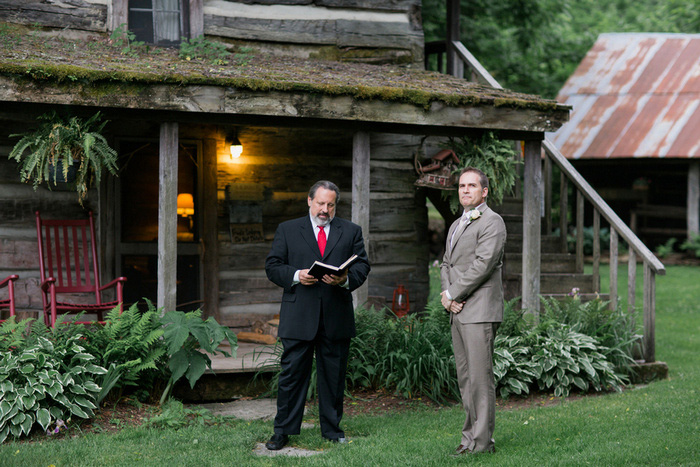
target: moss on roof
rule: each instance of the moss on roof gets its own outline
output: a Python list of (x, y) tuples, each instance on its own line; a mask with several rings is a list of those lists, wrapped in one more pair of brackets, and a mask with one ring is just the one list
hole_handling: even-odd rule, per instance
[(350, 96), (357, 99), (407, 103), (427, 108), (434, 102), (441, 102), (449, 106), (487, 106), (532, 109), (546, 112), (564, 108), (555, 101), (531, 95), (496, 89), (435, 72), (419, 70), (406, 66), (395, 66), (349, 63), (241, 53), (230, 55), (228, 59), (217, 64), (204, 60), (186, 60), (179, 57), (177, 49), (156, 47), (125, 48), (115, 44), (104, 35), (93, 35), (87, 40), (70, 40), (57, 35), (47, 36), (39, 31), (8, 24), (0, 24), (0, 74), (18, 79), (67, 84), (77, 82), (112, 86), (118, 83), (224, 86), (243, 90), (315, 93), (337, 96)]

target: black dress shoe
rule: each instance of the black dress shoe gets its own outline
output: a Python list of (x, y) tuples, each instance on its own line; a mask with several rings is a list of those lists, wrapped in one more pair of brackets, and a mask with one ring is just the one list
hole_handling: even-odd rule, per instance
[(265, 445), (268, 450), (276, 451), (281, 449), (288, 444), (289, 440), (288, 435), (282, 434), (274, 434), (270, 439)]

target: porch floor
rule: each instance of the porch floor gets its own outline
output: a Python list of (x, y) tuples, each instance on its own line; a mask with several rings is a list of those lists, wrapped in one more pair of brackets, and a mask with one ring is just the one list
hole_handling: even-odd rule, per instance
[[(262, 367), (267, 367), (274, 370), (279, 364), (279, 359), (281, 352), (281, 347), (277, 348), (280, 354), (274, 354), (275, 347), (270, 345), (239, 342), (236, 356), (232, 358), (226, 357), (220, 354), (214, 355), (209, 355), (212, 363), (212, 369), (206, 371), (217, 374), (236, 373), (253, 373), (257, 371)], [(222, 346), (223, 349), (230, 352), (230, 346)]]

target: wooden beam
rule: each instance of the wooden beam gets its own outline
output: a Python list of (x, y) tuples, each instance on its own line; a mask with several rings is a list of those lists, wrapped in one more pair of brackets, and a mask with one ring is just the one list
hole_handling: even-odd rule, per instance
[(618, 301), (618, 248), (619, 244), (618, 239), (618, 232), (614, 229), (610, 229), (610, 293), (610, 309), (616, 310)]
[[(370, 200), (370, 138), (368, 133), (362, 132), (356, 132), (353, 137), (352, 183), (352, 221), (361, 227), (365, 244), (365, 248), (368, 252), (369, 239), (370, 235), (369, 228), (370, 210), (369, 212)], [(367, 282), (353, 292), (354, 300), (356, 306), (364, 305), (367, 301), (368, 295), (368, 284)]]
[(115, 30), (123, 23), (128, 23), (128, 0), (113, 0), (111, 3), (111, 10), (108, 10), (108, 16), (109, 14), (108, 22), (109, 32), (113, 32)]
[(523, 205), (524, 209), (523, 220), (523, 253), (522, 276), (522, 305), (524, 309), (537, 313), (539, 309), (541, 258), (541, 192), (542, 181), (541, 148), (540, 142), (532, 141), (526, 141), (524, 155), (524, 194)]
[(576, 272), (580, 274), (583, 273), (584, 265), (584, 212), (585, 206), (584, 202), (585, 200), (581, 191), (577, 189), (576, 208)]
[(568, 201), (568, 179), (563, 171), (560, 173), (560, 218), (559, 222), (560, 234), (560, 253), (568, 253)]
[(646, 262), (644, 262), (643, 309), (644, 330), (643, 333), (643, 351), (645, 362), (655, 362), (655, 274), (651, 266)]
[(218, 210), (217, 189), (217, 141), (213, 139), (204, 139), (201, 169), (202, 173), (202, 201), (199, 208), (202, 215), (202, 255), (201, 262), (203, 270), (203, 284), (202, 297), (204, 301), (204, 311), (207, 316), (213, 317), (220, 323), (219, 306), (219, 257), (217, 232), (217, 214)]
[(600, 213), (594, 208), (593, 217), (593, 273), (592, 271), (593, 279), (594, 292), (600, 292), (600, 260), (601, 256), (600, 241)]
[(178, 169), (178, 122), (163, 122), (160, 126), (159, 173), (158, 243), (158, 262), (157, 307), (162, 309), (163, 313), (175, 310), (177, 288), (176, 284), (177, 262), (177, 201)]
[(457, 52), (453, 43), (460, 41), (460, 0), (447, 0), (446, 25), (446, 32), (447, 38), (446, 49), (447, 53), (446, 68), (446, 73), (458, 77), (463, 77), (464, 71), (464, 65)]
[(694, 235), (700, 234), (700, 161), (694, 160), (689, 163), (688, 178), (687, 207), (687, 235), (689, 239)]
[(203, 0), (189, 0), (189, 26), (190, 28), (189, 33), (189, 37), (192, 39), (196, 38), (204, 34), (204, 23), (203, 4)]
[(636, 254), (634, 249), (630, 248), (628, 252), (628, 311), (632, 319), (632, 323), (634, 323), (635, 319), (636, 286)]
[[(208, 85), (170, 85), (134, 83), (119, 83), (119, 92), (108, 93), (100, 91), (101, 83), (73, 83), (69, 86), (39, 81), (27, 82), (0, 75), (0, 101), (57, 105), (94, 106), (106, 109), (124, 109), (175, 112), (194, 115), (198, 122), (208, 113), (211, 119), (232, 116), (247, 122), (254, 118), (273, 117), (277, 126), (286, 124), (279, 119), (295, 122), (308, 119), (318, 119), (317, 124), (325, 125), (330, 122), (341, 122), (345, 125), (366, 125), (366, 131), (377, 131), (377, 124), (389, 124), (398, 126), (413, 125), (412, 133), (428, 134), (420, 129), (433, 127), (433, 133), (451, 128), (486, 130), (499, 130), (500, 136), (505, 129), (519, 133), (520, 139), (527, 139), (528, 133), (556, 131), (568, 118), (568, 108), (561, 106), (551, 110), (517, 109), (506, 106), (495, 106), (491, 100), (472, 105), (450, 106), (443, 102), (433, 101), (427, 106), (375, 99), (357, 99), (347, 95), (332, 96), (309, 92), (251, 91), (229, 87)], [(112, 82), (103, 86), (114, 87)], [(542, 137), (535, 133), (534, 138)]]
[(546, 157), (544, 159), (544, 220), (545, 224), (544, 229), (544, 234), (549, 235), (552, 231), (552, 180), (552, 163), (550, 158)]

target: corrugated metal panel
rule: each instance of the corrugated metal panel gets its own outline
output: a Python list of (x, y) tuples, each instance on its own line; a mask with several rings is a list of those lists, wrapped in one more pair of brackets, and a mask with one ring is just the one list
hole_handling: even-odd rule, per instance
[(635, 157), (700, 158), (700, 34), (602, 34), (561, 90), (556, 100), (573, 106), (571, 119), (555, 133), (549, 136), (567, 158), (631, 158)]

